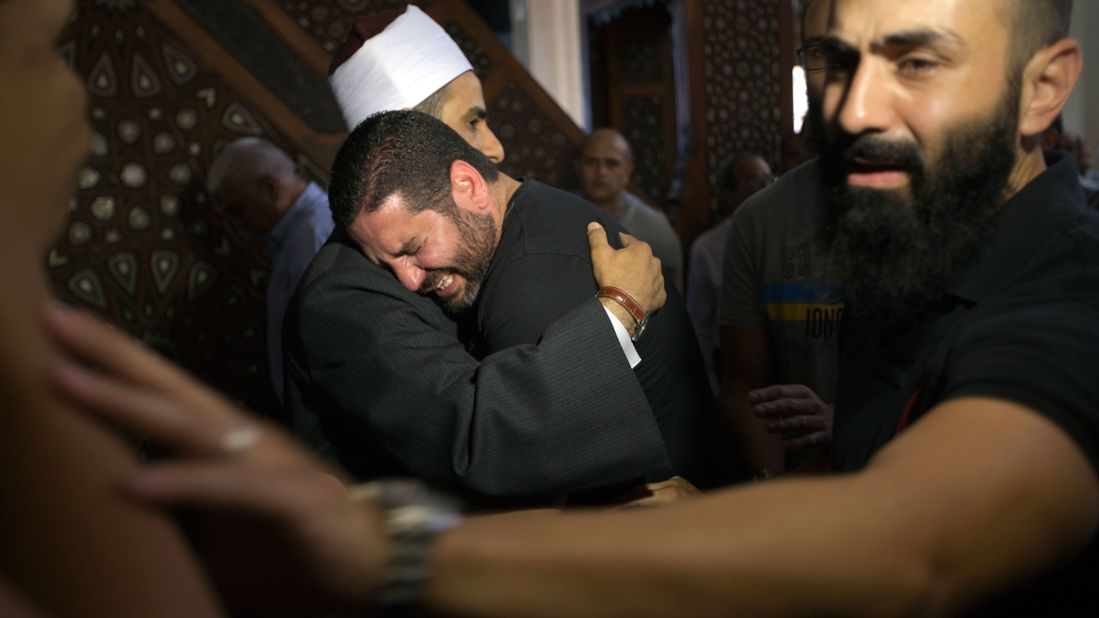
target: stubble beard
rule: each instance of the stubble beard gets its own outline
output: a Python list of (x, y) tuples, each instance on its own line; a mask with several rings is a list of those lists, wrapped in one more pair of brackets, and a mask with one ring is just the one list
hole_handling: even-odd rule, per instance
[(440, 298), (441, 305), (451, 314), (459, 314), (469, 309), (475, 304), (484, 281), (487, 276), (498, 242), (494, 220), (490, 215), (460, 211), (444, 212), (456, 226), (461, 244), (449, 267), (431, 272), (432, 282), (447, 274), (459, 275), (464, 281), (462, 288), (455, 294), (447, 298)]

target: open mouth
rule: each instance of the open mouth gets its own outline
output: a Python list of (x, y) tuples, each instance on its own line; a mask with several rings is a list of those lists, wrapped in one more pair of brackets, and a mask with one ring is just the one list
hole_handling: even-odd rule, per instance
[(845, 161), (845, 168), (847, 183), (852, 186), (879, 187), (894, 187), (908, 184), (910, 174), (907, 167), (896, 163), (859, 158), (853, 158)]
[(458, 282), (458, 278), (454, 273), (444, 272), (434, 277), (431, 283), (420, 290), (422, 294), (433, 293), (440, 297), (445, 298), (453, 295), (456, 291)]

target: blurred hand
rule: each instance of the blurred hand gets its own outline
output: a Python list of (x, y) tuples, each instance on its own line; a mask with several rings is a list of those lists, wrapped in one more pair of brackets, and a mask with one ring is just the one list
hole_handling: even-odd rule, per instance
[(638, 486), (634, 491), (624, 497), (625, 501), (619, 508), (628, 508), (658, 506), (671, 503), (683, 499), (701, 495), (701, 493), (695, 486), (685, 479), (679, 476), (674, 476), (666, 480)]
[(666, 299), (663, 277), (660, 266), (660, 260), (653, 255), (649, 245), (628, 234), (619, 234), (624, 248), (616, 250), (608, 244), (606, 232), (602, 226), (593, 222), (588, 225), (588, 236), (595, 279), (600, 287), (607, 286), (617, 287), (628, 293), (650, 313), (662, 307)]
[(129, 431), (142, 433), (174, 454), (168, 461), (149, 464), (123, 486), (135, 498), (157, 506), (186, 507), (195, 533), (195, 545), (232, 613), (259, 614), (308, 612), (370, 605), (384, 560), (381, 516), (371, 507), (350, 500), (342, 479), (275, 426), (252, 417), (129, 338), (83, 313), (51, 306), (45, 313), (45, 325), (65, 353), (52, 372), (60, 394), (81, 410)]
[(769, 432), (782, 435), (785, 449), (789, 451), (799, 451), (815, 446), (827, 444), (831, 441), (833, 420), (833, 407), (820, 399), (813, 390), (804, 385), (774, 385), (769, 387), (753, 390), (748, 393), (749, 402), (753, 404), (756, 416), (764, 422), (765, 429)]

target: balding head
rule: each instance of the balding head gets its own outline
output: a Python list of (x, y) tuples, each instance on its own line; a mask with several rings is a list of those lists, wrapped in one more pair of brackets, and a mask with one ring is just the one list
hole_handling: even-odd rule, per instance
[(765, 159), (757, 153), (742, 151), (731, 154), (719, 165), (717, 177), (717, 187), (719, 199), (718, 216), (722, 219), (733, 214), (736, 208), (749, 197), (770, 184), (774, 178), (773, 172)]
[(596, 205), (613, 211), (630, 180), (633, 169), (633, 156), (629, 144), (619, 131), (611, 128), (602, 128), (591, 133), (583, 140), (577, 171), (581, 181), (581, 187), (587, 199)]
[(270, 230), (281, 218), (304, 188), (306, 183), (296, 174), (294, 164), (288, 155), (268, 141), (253, 137), (239, 138), (225, 146), (212, 163), (206, 175), (206, 187), (209, 193), (217, 198), (224, 214), (239, 217), (247, 226), (255, 231), (264, 233)]
[(581, 145), (581, 153), (583, 154), (595, 149), (604, 150), (616, 150), (632, 165), (633, 159), (632, 150), (628, 142), (625, 138), (617, 129), (607, 127), (598, 129), (592, 132), (585, 137)]

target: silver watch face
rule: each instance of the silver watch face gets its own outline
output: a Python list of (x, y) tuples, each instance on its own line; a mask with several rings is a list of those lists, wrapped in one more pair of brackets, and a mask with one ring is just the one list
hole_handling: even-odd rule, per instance
[(630, 339), (635, 342), (640, 338), (644, 331), (647, 325), (648, 320), (648, 315), (638, 323), (634, 334)]

